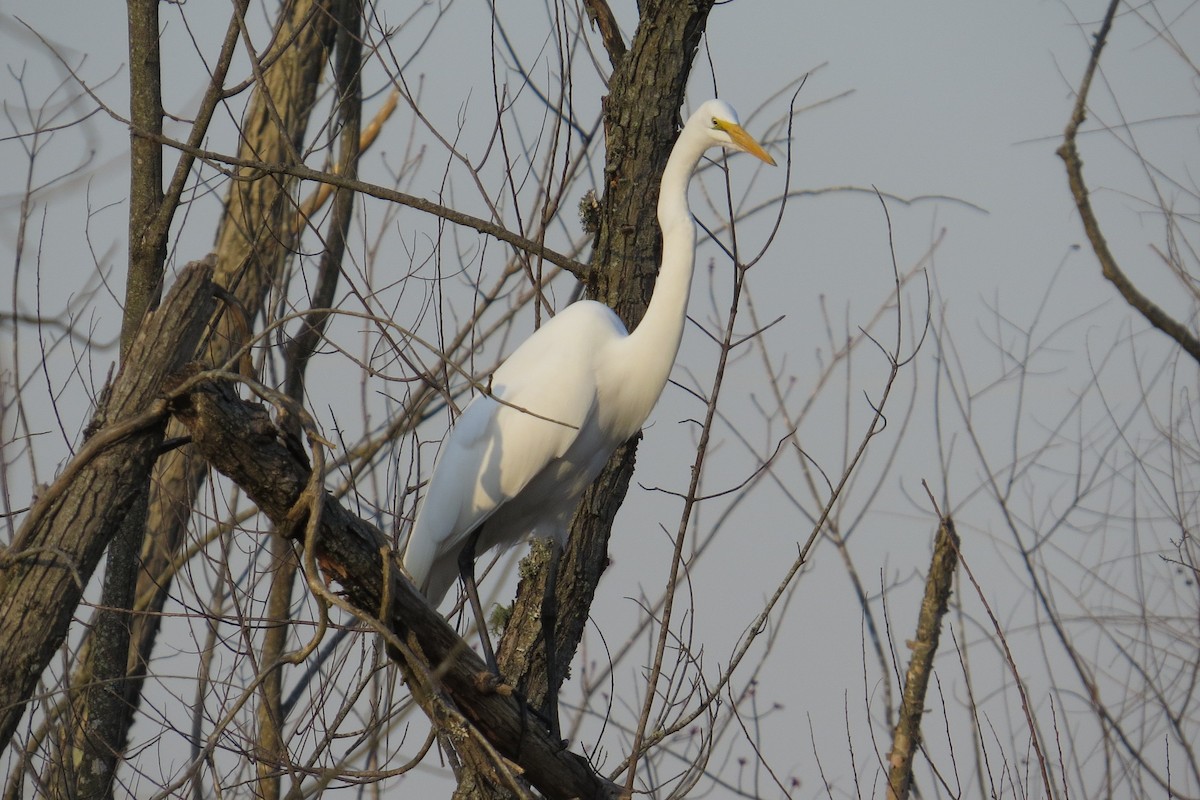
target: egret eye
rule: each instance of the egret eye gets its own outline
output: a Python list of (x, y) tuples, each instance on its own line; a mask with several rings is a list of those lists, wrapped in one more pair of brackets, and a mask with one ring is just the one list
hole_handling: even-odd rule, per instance
[(715, 130), (720, 128), (720, 124), (718, 118), (714, 117), (713, 117), (711, 121), (712, 122), (712, 126)]

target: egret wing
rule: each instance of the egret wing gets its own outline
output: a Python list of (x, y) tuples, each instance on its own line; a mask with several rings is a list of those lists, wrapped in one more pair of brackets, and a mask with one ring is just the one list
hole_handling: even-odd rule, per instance
[[(568, 451), (593, 413), (596, 395), (594, 364), (590, 356), (596, 333), (594, 313), (589, 304), (573, 304), (527, 339), (492, 376), (489, 394), (477, 396), (458, 418), (438, 457), (405, 556), (405, 566), (420, 585), (427, 580), (437, 561), (455, 560), (467, 537), (507, 502), (518, 496), (541, 471)], [(603, 324), (610, 330), (613, 323), (603, 318)], [(453, 569), (451, 562), (439, 571)]]

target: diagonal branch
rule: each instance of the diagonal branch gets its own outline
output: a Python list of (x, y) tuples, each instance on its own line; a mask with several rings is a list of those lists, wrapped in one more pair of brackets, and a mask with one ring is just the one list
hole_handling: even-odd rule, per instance
[(1137, 311), (1153, 326), (1170, 337), (1199, 363), (1200, 361), (1200, 340), (1184, 325), (1170, 316), (1161, 308), (1138, 290), (1121, 269), (1109, 248), (1100, 225), (1090, 204), (1089, 191), (1082, 174), (1082, 163), (1076, 144), (1078, 129), (1086, 118), (1087, 99), (1093, 77), (1098, 67), (1100, 56), (1113, 22), (1120, 0), (1111, 0), (1099, 32), (1096, 35), (1090, 58), (1081, 83), (1073, 112), (1064, 133), (1064, 141), (1056, 153), (1065, 163), (1069, 186), (1089, 241), (1100, 264), (1103, 276), (1113, 284), (1126, 302)]
[(588, 17), (594, 27), (598, 29), (603, 43), (609, 57), (610, 63), (614, 68), (618, 67), (627, 50), (615, 17), (606, 0), (585, 0), (584, 7)]

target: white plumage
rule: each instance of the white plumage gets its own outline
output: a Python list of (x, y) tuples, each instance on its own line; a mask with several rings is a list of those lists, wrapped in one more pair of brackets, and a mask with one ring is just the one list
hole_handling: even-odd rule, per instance
[(579, 301), (567, 307), (530, 336), (492, 375), (489, 394), (477, 395), (457, 420), (439, 454), (406, 549), (403, 566), (434, 607), (440, 604), (459, 571), (459, 555), (478, 529), (476, 553), (511, 545), (529, 535), (554, 538), (556, 558), (567, 538), (569, 522), (580, 497), (618, 445), (637, 432), (651, 412), (666, 383), (681, 340), (693, 270), (696, 229), (687, 202), (687, 184), (704, 150), (714, 146), (746, 151), (773, 165), (771, 157), (741, 128), (735, 110), (720, 100), (703, 103), (683, 127), (662, 176), (657, 214), (663, 235), (663, 260), (651, 300), (642, 321), (631, 334), (609, 307), (594, 301)]

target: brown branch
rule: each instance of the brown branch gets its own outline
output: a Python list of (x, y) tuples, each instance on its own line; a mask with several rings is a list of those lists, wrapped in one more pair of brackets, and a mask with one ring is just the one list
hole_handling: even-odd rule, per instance
[(1153, 326), (1170, 337), (1200, 364), (1200, 341), (1187, 327), (1171, 317), (1155, 303), (1139, 291), (1122, 270), (1108, 246), (1099, 222), (1090, 203), (1089, 191), (1082, 174), (1082, 162), (1077, 149), (1077, 132), (1086, 118), (1087, 99), (1092, 81), (1115, 16), (1120, 0), (1111, 0), (1095, 40), (1084, 76), (1081, 82), (1073, 112), (1064, 132), (1064, 142), (1056, 152), (1065, 164), (1069, 186), (1090, 244), (1100, 264), (1103, 276), (1113, 284), (1126, 302), (1139, 313)]
[(913, 757), (921, 744), (921, 724), (927, 690), (940, 637), (941, 622), (947, 611), (960, 541), (951, 518), (947, 516), (941, 519), (935, 539), (932, 560), (926, 581), (924, 598), (921, 605), (915, 639), (906, 643), (913, 654), (906, 673), (901, 706), (892, 739), (888, 791), (888, 800), (905, 800), (911, 793)]
[[(235, 9), (229, 23), (215, 67), (211, 71), (209, 85), (194, 116), (194, 121), (187, 140), (194, 146), (198, 146), (205, 140), (213, 117), (220, 103), (225, 98), (224, 82), (233, 59), (239, 30), (238, 21), (239, 15), (244, 14), (249, 0), (234, 0)], [(170, 183), (167, 188), (151, 235), (165, 242), (169, 237), (171, 224), (192, 173), (195, 157), (184, 152), (176, 165)]]
[(602, 41), (609, 57), (610, 63), (614, 68), (618, 67), (627, 51), (616, 20), (606, 0), (584, 0), (585, 10), (593, 26), (599, 30)]
[[(316, 101), (320, 75), (327, 64), (337, 31), (337, 18), (333, 10), (334, 0), (299, 0), (283, 4), (274, 29), (274, 43), (269, 53), (279, 55), (256, 71), (260, 77), (240, 125), (239, 159), (275, 164), (296, 163)], [(282, 272), (283, 264), (295, 250), (292, 221), (295, 213), (295, 183), (286, 171), (263, 170), (253, 166), (240, 166), (230, 183), (226, 209), (216, 236), (217, 264), (215, 278), (247, 310), (246, 319), (252, 321)], [(221, 364), (247, 340), (227, 314), (218, 323), (208, 357), (211, 364)], [(202, 159), (197, 149), (158, 138), (160, 142)]]
[(131, 114), (130, 153), (129, 263), (121, 337), (122, 352), (129, 347), (146, 311), (156, 306), (161, 288), (167, 241), (165, 236), (155, 236), (153, 223), (163, 205), (163, 152), (159, 143), (137, 135), (133, 131), (145, 129), (161, 135), (163, 115), (160, 66), (158, 3), (154, 0), (136, 0), (128, 3), (129, 69)]
[[(347, 189), (337, 189), (327, 233), (323, 239), (324, 249), (311, 301), (312, 309), (306, 314), (299, 331), (288, 344), (286, 354), (286, 393), (300, 402), (303, 396), (304, 374), (310, 358), (323, 337), (328, 321), (340, 275), (353, 212), (355, 193)], [(360, 137), (362, 101), (361, 84), (361, 44), (359, 32), (359, 15), (348, 0), (343, 0), (335, 7), (341, 15), (336, 42), (335, 76), (338, 83), (337, 111), (341, 128), (337, 161), (333, 165), (334, 173), (356, 179), (362, 146), (371, 142), (395, 105), (396, 92), (373, 124), (374, 135)], [(301, 207), (297, 215), (297, 227), (307, 222), (308, 218), (336, 190), (328, 184), (320, 184), (320, 190)]]
[[(457, 714), (500, 755), (514, 763), (522, 777), (548, 798), (618, 798), (619, 788), (597, 775), (583, 758), (563, 749), (547, 735), (543, 723), (530, 713), (526, 704), (488, 684), (486, 666), (402, 574), (380, 530), (349, 512), (328, 494), (322, 494), (313, 556), (328, 580), (339, 583), (341, 596), (364, 616), (375, 618), (385, 609), (382, 625), (402, 647), (389, 647), (390, 655), (404, 668), (414, 695), (434, 720), (445, 719), (446, 698), (452, 701)], [(238, 398), (228, 382), (203, 381), (172, 401), (173, 411), (192, 436), (195, 448), (217, 469), (239, 485), (277, 527), (302, 537), (305, 525), (293, 512), (303, 499), (312, 471), (299, 448), (287, 446), (287, 435), (272, 422), (265, 407)]]

